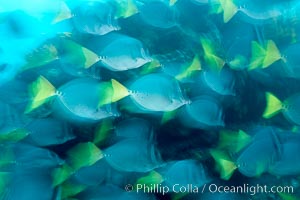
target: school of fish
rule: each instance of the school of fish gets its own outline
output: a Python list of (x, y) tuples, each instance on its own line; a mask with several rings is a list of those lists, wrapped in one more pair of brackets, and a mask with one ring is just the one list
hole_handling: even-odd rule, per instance
[[(296, 0), (96, 0), (10, 0), (0, 2), (0, 200), (157, 200), (162, 199), (181, 200), (244, 200), (300, 200), (300, 1)], [(244, 185), (291, 186), (294, 192), (281, 191), (254, 194), (248, 193), (233, 193), (202, 191), (203, 187), (211, 184), (232, 186)], [(193, 189), (181, 192), (169, 191), (165, 194), (157, 188), (151, 192), (143, 192), (138, 185), (150, 188), (155, 185), (171, 188), (175, 185)]]

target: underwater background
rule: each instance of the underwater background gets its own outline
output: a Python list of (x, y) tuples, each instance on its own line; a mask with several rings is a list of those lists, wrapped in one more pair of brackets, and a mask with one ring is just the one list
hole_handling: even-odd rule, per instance
[(300, 200), (300, 1), (296, 0), (47, 0), (0, 0), (0, 200), (141, 200), (178, 199), (187, 200)]

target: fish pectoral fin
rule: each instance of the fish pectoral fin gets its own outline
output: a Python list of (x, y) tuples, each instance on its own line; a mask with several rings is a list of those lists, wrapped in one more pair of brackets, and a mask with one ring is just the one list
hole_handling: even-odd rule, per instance
[(33, 110), (39, 107), (45, 103), (50, 99), (50, 97), (54, 96), (56, 91), (55, 87), (44, 77), (42, 76), (38, 76), (40, 77), (29, 86), (29, 92), (32, 98), (31, 102), (27, 105), (27, 107), (25, 111), (25, 113), (29, 113)]
[(264, 118), (268, 119), (272, 117), (277, 114), (277, 113), (281, 111), (282, 107), (282, 102), (275, 96), (271, 93), (267, 92), (266, 95), (266, 100), (267, 104), (264, 112), (263, 115)]

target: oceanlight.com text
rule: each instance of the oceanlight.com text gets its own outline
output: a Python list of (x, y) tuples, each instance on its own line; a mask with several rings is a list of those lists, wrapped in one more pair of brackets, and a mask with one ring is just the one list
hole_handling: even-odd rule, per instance
[(163, 195), (170, 193), (233, 193), (244, 194), (255, 195), (259, 193), (284, 193), (291, 194), (295, 192), (293, 186), (274, 186), (255, 184), (257, 185), (251, 185), (247, 184), (231, 186), (226, 185), (219, 185), (211, 183), (212, 184), (205, 184), (199, 188), (197, 185), (189, 184), (183, 185), (179, 184), (175, 184), (171, 186), (168, 186), (160, 184), (137, 184), (134, 186), (128, 183), (125, 187), (125, 190), (129, 192), (146, 193), (159, 193)]

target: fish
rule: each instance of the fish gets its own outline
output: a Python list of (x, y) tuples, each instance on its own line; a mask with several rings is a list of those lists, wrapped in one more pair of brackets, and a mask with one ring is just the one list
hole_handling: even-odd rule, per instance
[(151, 57), (141, 41), (132, 37), (126, 35), (120, 34), (111, 33), (101, 37), (94, 37), (88, 40), (88, 44), (87, 48), (97, 54), (99, 58), (99, 64), (104, 67), (110, 70), (115, 71), (124, 71), (138, 68), (152, 61)]
[(297, 156), (294, 156), (294, 152), (298, 151), (300, 147), (299, 140), (299, 133), (287, 132), (281, 132), (277, 131), (278, 140), (279, 140), (281, 146), (282, 152), (278, 160), (270, 166), (268, 172), (276, 176), (283, 176), (296, 175), (300, 174), (299, 166), (300, 162), (300, 161)]
[[(189, 200), (187, 199), (199, 200), (203, 199), (210, 200), (228, 200), (226, 199), (234, 200), (238, 200), (248, 198), (245, 195), (237, 193), (226, 193), (224, 192), (220, 193), (216, 193), (206, 192), (202, 194), (189, 194), (182, 198), (182, 200)], [(218, 185), (222, 185), (222, 183), (218, 183), (220, 184), (215, 184)], [(214, 190), (213, 186), (212, 188), (211, 186), (212, 190)]]
[(205, 36), (200, 38), (200, 42), (202, 46), (203, 50), (203, 58), (205, 62), (203, 65), (206, 65), (207, 68), (213, 71), (218, 72), (224, 67), (225, 63), (225, 56), (223, 50), (222, 46), (221, 48), (221, 43), (217, 42), (215, 39), (208, 37)]
[[(178, 14), (174, 6), (170, 6), (169, 2), (162, 0), (150, 0), (152, 1), (147, 1), (143, 2), (143, 4), (139, 9), (139, 13), (143, 22), (153, 27), (162, 29), (166, 29), (171, 28), (177, 25), (177, 22)], [(159, 14), (156, 10), (160, 10)]]
[(299, 94), (295, 94), (287, 98), (283, 101), (279, 99), (273, 94), (269, 92), (266, 92), (266, 98), (267, 104), (265, 110), (263, 114), (263, 118), (269, 119), (274, 116), (280, 112), (282, 112), (285, 118), (292, 123), (298, 125), (300, 124), (300, 120), (299, 118), (300, 114), (298, 110), (299, 110), (299, 106), (300, 96)]
[(223, 116), (222, 105), (217, 100), (212, 97), (203, 95), (204, 96), (199, 96), (195, 99), (191, 99), (189, 103), (182, 107), (178, 115), (181, 122), (184, 126), (192, 128), (209, 129), (213, 127), (222, 127), (225, 125), (223, 120)]
[(152, 140), (150, 139), (153, 138), (153, 128), (148, 121), (141, 118), (130, 118), (125, 120), (124, 120), (117, 124), (115, 128), (115, 133), (116, 137), (119, 137), (123, 139), (130, 138), (139, 138)]
[(300, 60), (298, 56), (295, 52), (300, 46), (300, 43), (295, 43), (290, 45), (281, 51), (281, 59), (283, 62), (283, 67), (288, 73), (288, 77), (296, 78), (299, 79), (299, 75), (300, 64)]
[(182, 106), (187, 102), (184, 98), (179, 84), (176, 79), (167, 75), (160, 73), (155, 73), (153, 74), (145, 75), (140, 77), (135, 80), (128, 86), (130, 95), (129, 96), (132, 101), (137, 105), (139, 109), (156, 112), (161, 112), (172, 111), (177, 109)]
[(7, 132), (8, 132), (21, 128), (23, 128), (25, 124), (25, 119), (22, 119), (22, 118), (16, 109), (9, 104), (8, 104), (4, 102), (0, 101), (0, 113), (1, 111), (0, 120), (0, 131), (4, 133)]
[(155, 145), (150, 141), (142, 139), (138, 139), (130, 138), (131, 139), (126, 139), (116, 143), (109, 147), (103, 150), (106, 160), (110, 166), (119, 171), (130, 172), (148, 172), (162, 165), (163, 165), (160, 154)]
[[(225, 24), (220, 31), (221, 32), (222, 42), (221, 42), (224, 49), (225, 55), (225, 62), (231, 69), (236, 70), (242, 70), (247, 69), (250, 63), (251, 51), (251, 43), (258, 38), (257, 33), (258, 28), (250, 24), (236, 22), (232, 21)], [(241, 45), (245, 48), (240, 48)]]
[(49, 118), (42, 118), (40, 119), (35, 119), (26, 124), (24, 128), (28, 131), (28, 136), (26, 139), (39, 146), (48, 146), (62, 144), (66, 142), (75, 138), (75, 136), (69, 124), (66, 123), (55, 119)]
[(106, 2), (96, 1), (85, 1), (78, 5), (72, 10), (72, 14), (75, 16), (71, 19), (73, 23), (76, 30), (82, 33), (96, 35), (104, 35), (112, 31), (115, 31), (120, 29), (120, 27), (116, 18), (115, 17), (116, 10), (114, 9), (112, 5)]
[(78, 195), (80, 199), (85, 200), (93, 199), (102, 200), (106, 199), (107, 200), (118, 200), (125, 199), (132, 200), (136, 199), (147, 200), (153, 200), (158, 199), (152, 194), (147, 194), (142, 192), (138, 193), (136, 192), (128, 192), (121, 188), (114, 185), (108, 184), (104, 184), (98, 186), (94, 188), (89, 188), (80, 194)]
[(266, 23), (272, 19), (275, 18), (280, 17), (289, 7), (289, 3), (294, 1), (293, 0), (284, 2), (280, 1), (271, 1), (267, 0), (262, 2), (260, 1), (254, 1), (244, 0), (240, 1), (230, 0), (220, 0), (220, 3), (223, 10), (223, 19), (224, 23), (225, 23), (229, 22), (232, 18), (238, 14), (239, 18), (239, 19), (252, 24), (261, 24)]
[[(175, 51), (177, 52), (172, 52), (170, 55), (173, 58), (167, 58), (169, 55), (163, 55), (157, 56), (158, 58), (152, 62), (151, 63), (147, 70), (151, 70), (152, 66), (155, 68), (159, 68), (162, 72), (175, 78), (180, 82), (190, 82), (193, 76), (198, 72), (202, 70), (201, 62), (199, 57), (200, 56), (196, 55), (192, 59), (188, 52)], [(174, 59), (173, 57), (177, 58), (178, 59)], [(184, 55), (187, 54), (189, 55)]]
[[(280, 143), (276, 132), (277, 130), (273, 127), (264, 126), (252, 129), (248, 134), (243, 131), (239, 130), (238, 132), (226, 131), (220, 132), (219, 142), (216, 148), (212, 148), (210, 151), (210, 155), (212, 156), (215, 161), (215, 166), (216, 170), (220, 173), (220, 178), (224, 180), (229, 180), (237, 169), (241, 174), (247, 177), (259, 177), (265, 173), (269, 173), (271, 166), (279, 160), (282, 153), (282, 148)], [(236, 144), (237, 146), (233, 145)]]
[(249, 67), (249, 70), (258, 69), (263, 69), (271, 66), (276, 63), (280, 61), (283, 69), (288, 75), (287, 76), (289, 77), (298, 78), (297, 72), (298, 72), (299, 65), (299, 61), (298, 57), (295, 53), (295, 50), (298, 49), (299, 45), (298, 43), (292, 44), (284, 48), (278, 48), (276, 44), (273, 40), (268, 40), (262, 45), (255, 41), (252, 41), (252, 55)]
[[(63, 85), (56, 90), (54, 86), (46, 79), (41, 75), (36, 81), (32, 83), (30, 89), (32, 100), (27, 106), (25, 113), (29, 113), (52, 99), (51, 105), (53, 112), (60, 117), (69, 120), (70, 122), (89, 123), (93, 123), (101, 121), (103, 119), (111, 117), (118, 116), (118, 112), (114, 108), (112, 104), (128, 95), (128, 91), (124, 89), (122, 85), (118, 82), (114, 80), (107, 82), (98, 82), (97, 80), (89, 78), (77, 79), (71, 81)], [(122, 94), (119, 92), (125, 92)]]
[(21, 173), (16, 173), (12, 175), (11, 180), (4, 190), (0, 196), (1, 199), (14, 199), (27, 200), (37, 198), (39, 198), (47, 200), (51, 200), (55, 192), (52, 186), (51, 181), (51, 177), (49, 174), (40, 172), (36, 170), (32, 170), (28, 172), (25, 171)]
[(70, 177), (70, 180), (72, 180), (76, 183), (83, 184), (89, 186), (95, 186), (100, 184), (103, 183), (107, 175), (109, 168), (108, 164), (102, 159), (90, 166), (83, 167), (76, 171), (76, 173), (74, 173), (73, 177)]
[[(203, 75), (201, 77), (204, 83), (205, 84), (212, 90), (217, 93), (221, 95), (228, 95), (235, 96), (236, 91), (235, 90), (235, 76), (233, 72), (230, 69), (224, 68), (218, 73), (217, 73), (213, 71), (203, 71), (201, 75)], [(194, 84), (197, 85), (197, 84), (198, 83)]]
[[(273, 150), (273, 149), (269, 144), (267, 139), (266, 141), (262, 141), (256, 142), (252, 145), (250, 145), (238, 159), (237, 162), (238, 170), (244, 175), (250, 177), (255, 177), (259, 176), (263, 173), (267, 172), (271, 161), (269, 159), (272, 154)], [(264, 150), (263, 154), (261, 151), (264, 149)], [(255, 157), (252, 155), (256, 155)]]
[(200, 187), (207, 183), (211, 181), (211, 179), (207, 172), (205, 168), (202, 164), (195, 160), (183, 160), (175, 162), (167, 169), (167, 170), (165, 174), (163, 176), (165, 185), (171, 188), (172, 187), (176, 184), (178, 184), (181, 186), (186, 186), (190, 184), (197, 187)]

